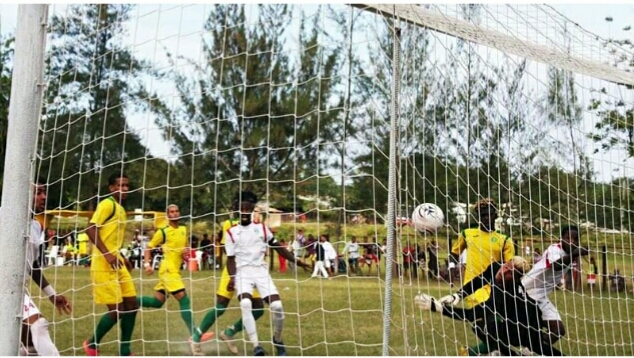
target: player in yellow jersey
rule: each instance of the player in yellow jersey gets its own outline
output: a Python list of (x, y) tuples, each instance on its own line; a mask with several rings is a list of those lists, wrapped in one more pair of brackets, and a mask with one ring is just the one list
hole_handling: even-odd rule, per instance
[(93, 337), (83, 343), (84, 352), (89, 356), (98, 356), (98, 345), (101, 340), (119, 321), (121, 329), (119, 355), (124, 356), (131, 356), (130, 344), (138, 308), (136, 297), (136, 290), (129, 271), (131, 266), (127, 259), (120, 254), (125, 234), (125, 227), (127, 216), (122, 204), (126, 200), (129, 190), (129, 180), (126, 174), (117, 173), (109, 177), (108, 186), (111, 195), (99, 203), (90, 221), (86, 232), (94, 247), (91, 266), (91, 279), (93, 287), (93, 295), (95, 304), (103, 304), (107, 306), (108, 311), (100, 320), (95, 328)]
[[(496, 206), (491, 199), (484, 199), (475, 204), (474, 210), (480, 226), (463, 230), (459, 236), (451, 251), (453, 262), (459, 262), (459, 256), (466, 248), (466, 261), (464, 277), (462, 284), (466, 284), (474, 278), (479, 276), (494, 262), (504, 263), (511, 260), (515, 255), (515, 249), (514, 244), (510, 237), (495, 231), (495, 221), (498, 217)], [(487, 301), (490, 295), (491, 285), (486, 285), (464, 299), (465, 308), (472, 308)], [(460, 298), (454, 294), (440, 298), (440, 303), (453, 304), (459, 303)], [(476, 353), (483, 354), (488, 350), (487, 346), (483, 343), (475, 347), (469, 348), (467, 353), (472, 354)]]
[[(230, 302), (236, 294), (235, 290), (229, 291), (227, 287), (230, 281), (230, 277), (226, 265), (222, 271), (220, 281), (216, 293), (216, 303), (215, 307), (208, 311), (201, 322), (199, 327), (194, 333), (192, 337), (192, 350), (196, 349), (196, 345), (212, 338), (213, 334), (209, 333), (205, 333), (211, 328), (217, 319), (224, 313)], [(226, 343), (230, 351), (234, 354), (238, 354), (238, 350), (233, 341), (233, 336), (237, 333), (243, 330), (242, 318), (240, 318), (231, 326), (219, 333), (219, 337)], [(264, 303), (256, 289), (252, 297), (253, 309), (253, 315), (256, 320), (264, 314)], [(222, 225), (223, 230), (222, 234), (221, 245), (225, 244), (228, 230), (232, 227), (240, 224), (240, 217), (226, 220)], [(233, 210), (239, 211), (239, 198), (237, 196), (232, 205)]]
[[(187, 295), (180, 271), (184, 260), (184, 256), (189, 255), (189, 250), (187, 228), (179, 224), (180, 214), (178, 205), (171, 204), (166, 209), (167, 213), (168, 225), (157, 230), (148, 244), (144, 254), (144, 270), (147, 275), (151, 275), (155, 272), (151, 264), (151, 250), (161, 246), (163, 255), (158, 274), (160, 280), (154, 288), (154, 296), (143, 296), (138, 298), (139, 307), (150, 308), (161, 308), (170, 294), (179, 302), (181, 316), (191, 336), (195, 326), (190, 299)], [(196, 356), (202, 355), (202, 351), (198, 350), (191, 353)]]

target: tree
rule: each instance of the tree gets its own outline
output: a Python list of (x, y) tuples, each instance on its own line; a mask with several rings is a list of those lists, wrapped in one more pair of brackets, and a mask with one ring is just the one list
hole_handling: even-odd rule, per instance
[[(250, 26), (243, 5), (215, 5), (204, 26), (209, 36), (204, 39), (204, 61), (200, 64), (192, 62), (194, 73), (175, 73), (170, 75), (178, 90), (180, 105), (172, 109), (155, 99), (151, 105), (158, 115), (157, 123), (165, 128), (164, 136), (170, 143), (184, 172), (197, 174), (191, 180), (195, 193), (212, 193), (215, 203), (228, 208), (234, 194), (239, 188), (253, 190), (263, 199), (288, 205), (287, 199), (296, 197), (295, 183), (322, 174), (333, 148), (327, 145), (330, 126), (339, 118), (340, 108), (333, 104), (332, 98), (336, 91), (337, 56), (334, 51), (319, 45), (318, 17), (309, 27), (305, 17), (301, 19), (300, 50), (296, 58), (285, 50), (284, 37), (291, 21), (290, 10), (287, 5), (258, 5), (258, 24)], [(205, 212), (209, 211), (209, 206), (198, 209)]]
[[(65, 15), (53, 15), (50, 22), (51, 46), (46, 75), (49, 83), (46, 95), (46, 106), (40, 145), (39, 173), (48, 178), (50, 201), (62, 207), (93, 209), (95, 196), (111, 172), (127, 171), (131, 165), (141, 165), (140, 159), (148, 156), (148, 151), (140, 142), (139, 136), (131, 130), (126, 119), (129, 114), (144, 104), (140, 99), (149, 96), (140, 78), (144, 75), (152, 74), (148, 64), (135, 58), (131, 52), (123, 46), (122, 40), (125, 35), (124, 24), (128, 20), (132, 5), (91, 5), (71, 6)], [(143, 198), (138, 196), (135, 205), (139, 205)], [(146, 178), (135, 178), (137, 183)]]
[(10, 65), (13, 54), (13, 38), (4, 38), (0, 37), (0, 196), (2, 192), (2, 179), (4, 171), (4, 163), (6, 147), (7, 131), (9, 107), (12, 74)]
[[(623, 150), (629, 159), (634, 157), (634, 105), (622, 99), (631, 97), (632, 85), (607, 84), (593, 91), (594, 96), (587, 110), (594, 111), (601, 120), (595, 124), (595, 132), (588, 135), (594, 142), (599, 144), (602, 151)], [(628, 37), (624, 39), (609, 39), (604, 43), (604, 47), (608, 48), (613, 58), (610, 65), (631, 72), (634, 68), (634, 45)], [(612, 22), (614, 18), (608, 17), (606, 22)], [(622, 30), (629, 31), (631, 27), (627, 26)], [(596, 148), (595, 153), (601, 149)]]

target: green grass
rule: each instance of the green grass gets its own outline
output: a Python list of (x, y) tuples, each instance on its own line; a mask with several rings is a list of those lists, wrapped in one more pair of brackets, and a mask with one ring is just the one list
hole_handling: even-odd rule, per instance
[[(357, 355), (372, 356), (381, 354), (385, 284), (378, 276), (351, 277), (340, 276), (333, 280), (309, 279), (309, 274), (302, 272), (296, 278), (289, 274), (274, 274), (277, 286), (281, 293), (286, 314), (285, 340), (290, 355)], [(581, 292), (558, 291), (551, 296), (563, 316), (567, 329), (567, 336), (557, 345), (565, 354), (579, 356), (611, 355), (628, 356), (634, 355), (634, 308), (631, 294), (618, 296), (613, 293), (590, 292), (585, 286)], [(427, 312), (421, 312), (413, 305), (413, 298), (419, 290), (438, 297), (449, 292), (449, 285), (420, 278), (411, 284), (395, 282), (392, 287), (392, 305), (390, 350), (392, 355), (456, 355), (458, 347), (475, 342), (475, 335), (471, 333), (469, 325)], [(74, 311), (71, 318), (57, 314), (45, 299), (37, 304), (53, 324), (50, 330), (56, 344), (63, 355), (83, 355), (82, 341), (90, 336), (96, 322), (105, 310), (103, 306), (93, 306), (88, 269), (81, 267), (49, 267), (44, 274), (53, 282), (58, 292), (63, 292), (72, 300)], [(188, 334), (177, 310), (179, 305), (171, 298), (163, 309), (145, 310), (138, 315), (132, 346), (133, 352), (138, 355), (189, 355)], [(196, 323), (200, 322), (206, 310), (214, 305), (219, 272), (204, 271), (192, 273), (183, 272), (195, 312)], [(134, 270), (138, 294), (151, 295), (157, 276), (140, 276), (140, 270)], [(241, 316), (238, 305), (234, 300), (228, 310), (211, 330), (223, 329)], [(105, 338), (100, 348), (103, 355), (116, 355), (118, 331), (113, 329)], [(270, 342), (271, 323), (268, 311), (257, 323), (261, 342)], [(203, 345), (206, 355), (230, 355), (224, 344), (214, 340)], [(251, 356), (253, 347), (241, 342), (241, 351)], [(267, 352), (273, 353), (272, 345), (266, 343)]]

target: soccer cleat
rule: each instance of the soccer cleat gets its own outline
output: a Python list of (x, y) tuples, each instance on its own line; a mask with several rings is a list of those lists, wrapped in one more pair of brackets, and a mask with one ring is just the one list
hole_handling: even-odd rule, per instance
[(239, 353), (238, 349), (232, 341), (233, 337), (228, 335), (223, 331), (222, 330), (219, 334), (220, 339), (224, 341), (226, 344), (229, 350), (232, 354), (236, 355)]
[(459, 356), (466, 356), (470, 355), (468, 353), (468, 347), (460, 347), (459, 352)]
[(276, 349), (277, 355), (278, 356), (286, 356), (286, 352), (284, 344), (282, 341), (277, 341), (274, 339), (273, 338), (273, 343)]
[(90, 345), (89, 340), (85, 340), (83, 343), (83, 348), (86, 355), (87, 356), (98, 356), (98, 350), (94, 348), (91, 348)]
[(203, 356), (204, 354), (201, 347), (200, 343), (195, 343), (197, 342), (190, 341), (190, 345), (191, 351), (193, 356)]
[(266, 354), (264, 350), (261, 346), (260, 347), (259, 345), (254, 348), (254, 356), (265, 356)]

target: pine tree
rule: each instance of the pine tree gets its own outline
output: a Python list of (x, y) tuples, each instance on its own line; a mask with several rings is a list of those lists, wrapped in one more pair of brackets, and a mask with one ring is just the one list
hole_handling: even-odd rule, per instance
[[(151, 72), (146, 63), (137, 59), (121, 42), (126, 33), (124, 26), (132, 9), (131, 5), (99, 5), (70, 6), (66, 15), (52, 15), (50, 23), (50, 52), (47, 69), (48, 87), (44, 120), (40, 146), (40, 174), (49, 179), (49, 200), (63, 207), (76, 204), (82, 208), (92, 209), (98, 192), (105, 194), (102, 188), (111, 172), (128, 171), (131, 161), (146, 157), (148, 153), (136, 133), (132, 132), (127, 122), (127, 116), (144, 103), (140, 99), (148, 97), (140, 77)], [(133, 185), (137, 187), (143, 185), (144, 178), (131, 178)], [(134, 200), (136, 205), (140, 204), (141, 199), (138, 195)], [(135, 165), (142, 165), (143, 161), (137, 161)]]

